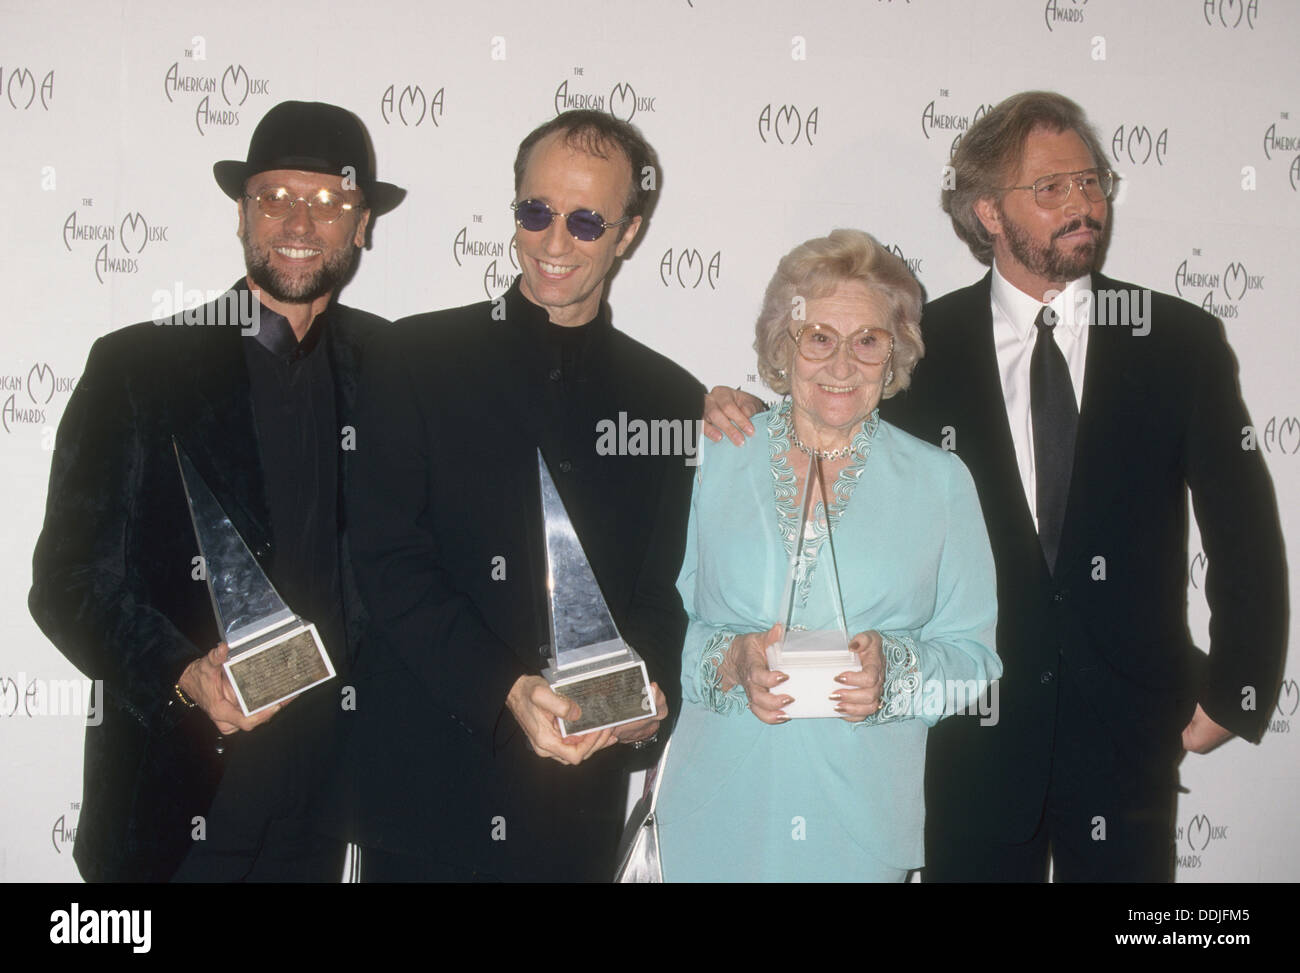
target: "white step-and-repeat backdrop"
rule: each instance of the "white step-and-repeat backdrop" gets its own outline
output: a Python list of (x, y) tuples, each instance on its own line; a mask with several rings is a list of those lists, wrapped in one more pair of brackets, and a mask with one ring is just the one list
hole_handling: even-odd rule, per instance
[[(1055, 88), (1085, 106), (1122, 178), (1106, 272), (1198, 303), (1222, 318), (1240, 363), (1240, 380), (1277, 490), (1291, 549), (1300, 548), (1300, 404), (1297, 400), (1300, 206), (1300, 6), (1287, 0), (747, 0), (500, 0), (490, 3), (397, 0), (182, 4), (157, 0), (44, 4), (0, 0), (0, 192), (4, 215), (0, 286), (8, 301), (0, 331), (0, 728), (0, 880), (71, 880), (80, 795), (82, 723), (73, 694), (54, 692), (79, 675), (44, 639), (26, 612), (31, 552), (41, 523), (54, 431), (96, 335), (154, 315), (161, 302), (221, 291), (243, 273), (233, 206), (210, 177), (213, 160), (244, 157), (254, 124), (281, 99), (327, 100), (363, 118), (376, 144), (380, 177), (410, 188), (406, 203), (379, 221), (345, 301), (389, 317), (471, 302), (503, 292), (517, 272), (510, 246), (513, 153), (522, 135), (558, 111), (573, 107), (604, 109), (641, 127), (663, 159), (660, 205), (611, 287), (616, 325), (690, 368), (705, 384), (753, 382), (752, 321), (777, 258), (796, 243), (841, 225), (868, 229), (907, 260), (932, 297), (982, 275), (937, 206), (941, 173), (958, 138), (991, 105), (1022, 88)], [(1298, 664), (1293, 659), (1261, 747), (1234, 741), (1208, 757), (1188, 757), (1177, 819), (1180, 882), (1294, 880), (1300, 876)], [(1188, 598), (1193, 631), (1204, 640), (1203, 559), (1193, 532)]]

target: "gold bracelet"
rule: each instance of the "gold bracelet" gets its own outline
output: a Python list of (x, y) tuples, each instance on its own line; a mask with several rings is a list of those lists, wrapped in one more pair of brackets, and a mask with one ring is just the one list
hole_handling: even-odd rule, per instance
[(191, 709), (196, 707), (197, 705), (181, 688), (178, 683), (173, 687), (176, 699), (180, 701), (186, 708)]

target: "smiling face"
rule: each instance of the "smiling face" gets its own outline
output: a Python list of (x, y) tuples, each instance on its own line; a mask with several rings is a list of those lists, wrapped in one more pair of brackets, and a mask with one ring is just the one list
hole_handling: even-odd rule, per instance
[(239, 207), (238, 235), (244, 246), (249, 281), (263, 292), (263, 299), (276, 311), (275, 304), (296, 305), (325, 302), (346, 277), (355, 261), (357, 249), (363, 245), (370, 212), (362, 207), (364, 198), (358, 190), (345, 190), (339, 176), (292, 170), (271, 170), (250, 176), (244, 190), (250, 198), (284, 186), (292, 196), (309, 197), (323, 189), (358, 207), (345, 212), (332, 224), (312, 222), (305, 202), (298, 202), (284, 219), (274, 221), (263, 216), (255, 199), (245, 199)]
[[(811, 362), (799, 354), (791, 342), (791, 388), (792, 414), (800, 439), (817, 449), (834, 449), (848, 444), (861, 424), (879, 404), (890, 362), (865, 366), (851, 355), (848, 342), (842, 340), (834, 355), (825, 361)], [(866, 328), (881, 328), (891, 332), (887, 302), (859, 282), (840, 284), (829, 296), (812, 298), (805, 303), (805, 321), (792, 321), (786, 326), (793, 337), (802, 326), (817, 324), (831, 328), (844, 339)]]
[[(587, 242), (575, 239), (566, 228), (564, 219), (556, 215), (546, 229), (532, 232), (517, 226), (515, 238), (522, 276), (521, 291), (528, 300), (547, 309), (551, 322), (565, 326), (580, 326), (592, 320), (599, 310), (604, 284), (616, 257), (622, 256), (638, 232), (642, 220), (638, 215), (622, 225), (608, 227), (599, 239)], [(605, 159), (572, 149), (564, 143), (565, 133), (556, 131), (539, 142), (531, 150), (515, 201), (534, 199), (546, 203), (554, 213), (567, 214), (580, 209), (593, 210), (609, 223), (624, 217), (632, 176), (630, 162), (614, 148)]]
[[(975, 210), (993, 241), (994, 256), (999, 270), (1008, 281), (1029, 295), (1041, 299), (1047, 291), (1063, 289), (1067, 283), (1094, 270), (1109, 213), (1108, 201), (1092, 202), (1075, 185), (1063, 207), (1047, 210), (1038, 205), (1031, 190), (1019, 189), (1005, 191), (1001, 197), (979, 200)], [(1041, 128), (1033, 130), (1026, 140), (1019, 170), (1009, 175), (1007, 186), (1029, 186), (1043, 176), (1089, 169), (1106, 163), (1094, 160), (1082, 138), (1073, 130), (1056, 132)]]

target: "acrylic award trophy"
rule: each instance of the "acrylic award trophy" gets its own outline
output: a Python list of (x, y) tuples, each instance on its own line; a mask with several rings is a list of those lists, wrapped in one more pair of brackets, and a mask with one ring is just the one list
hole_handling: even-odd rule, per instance
[(540, 450), (538, 464), (542, 512), (546, 541), (548, 606), (551, 640), (547, 667), (541, 671), (553, 691), (578, 703), (582, 711), (578, 721), (558, 720), (561, 735), (580, 735), (658, 715), (643, 659), (621, 638)]
[(782, 711), (791, 718), (840, 718), (830, 694), (845, 687), (833, 680), (841, 673), (861, 669), (860, 659), (850, 648), (818, 459), (810, 457), (798, 529), (782, 602), (783, 640), (767, 649), (769, 667), (789, 677), (776, 691), (794, 698)]
[(179, 445), (174, 444), (220, 633), (230, 649), (224, 668), (246, 717), (335, 677), (335, 670), (314, 625), (292, 612), (279, 596), (223, 509)]

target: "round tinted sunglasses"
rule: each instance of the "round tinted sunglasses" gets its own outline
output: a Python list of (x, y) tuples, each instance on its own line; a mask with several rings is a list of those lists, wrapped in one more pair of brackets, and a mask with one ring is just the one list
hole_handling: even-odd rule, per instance
[(608, 228), (627, 222), (631, 218), (626, 216), (619, 220), (607, 222), (596, 212), (584, 208), (565, 214), (556, 213), (545, 203), (531, 198), (510, 204), (518, 227), (533, 232), (545, 230), (556, 216), (564, 217), (566, 229), (577, 240), (591, 242), (600, 238)]

